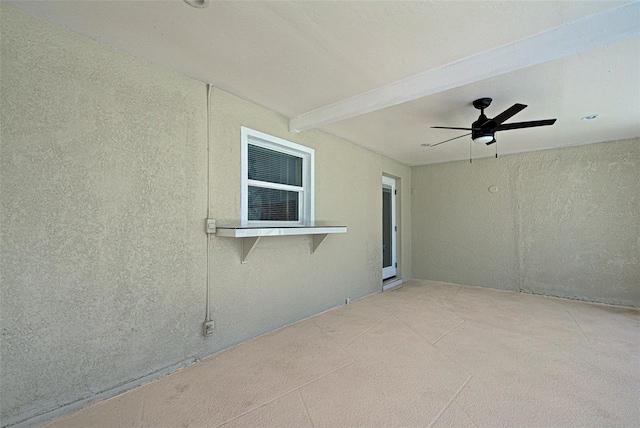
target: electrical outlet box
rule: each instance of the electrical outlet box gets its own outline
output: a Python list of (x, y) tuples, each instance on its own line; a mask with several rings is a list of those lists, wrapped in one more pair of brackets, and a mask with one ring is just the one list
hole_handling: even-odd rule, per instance
[(209, 336), (213, 334), (214, 330), (214, 321), (212, 320), (210, 321), (205, 321), (203, 324), (203, 333), (205, 336)]

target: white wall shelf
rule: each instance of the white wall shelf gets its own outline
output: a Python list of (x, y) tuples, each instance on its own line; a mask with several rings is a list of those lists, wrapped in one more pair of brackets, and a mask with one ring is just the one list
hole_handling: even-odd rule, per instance
[(261, 237), (285, 236), (300, 235), (310, 235), (313, 237), (312, 242), (311, 253), (312, 255), (323, 241), (324, 241), (328, 234), (343, 233), (347, 233), (347, 226), (341, 226), (318, 225), (314, 226), (282, 226), (278, 225), (274, 226), (245, 226), (237, 225), (229, 226), (221, 225), (214, 228), (217, 237), (225, 237), (238, 238), (242, 239), (241, 244), (241, 262), (246, 264), (246, 259)]

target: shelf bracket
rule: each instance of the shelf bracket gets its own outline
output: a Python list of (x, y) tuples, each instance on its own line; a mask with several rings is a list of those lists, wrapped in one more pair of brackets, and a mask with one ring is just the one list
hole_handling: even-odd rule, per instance
[(265, 225), (264, 226), (222, 225), (216, 224), (214, 219), (208, 219), (207, 224), (207, 231), (212, 233), (215, 229), (215, 236), (222, 237), (237, 238), (241, 239), (241, 263), (247, 263), (247, 258), (258, 242), (260, 237), (265, 236), (270, 237), (304, 235), (312, 235), (311, 244), (311, 255), (315, 252), (320, 245), (326, 238), (328, 234), (347, 233), (347, 226), (335, 226), (327, 225), (282, 227)]
[(314, 234), (312, 239), (312, 245), (311, 254), (315, 254), (314, 253), (319, 246), (324, 240), (327, 236), (329, 234)]
[(242, 258), (241, 263), (246, 263), (246, 259), (249, 254), (253, 249), (259, 240), (261, 236), (258, 236), (254, 237), (245, 237), (241, 239), (241, 246)]

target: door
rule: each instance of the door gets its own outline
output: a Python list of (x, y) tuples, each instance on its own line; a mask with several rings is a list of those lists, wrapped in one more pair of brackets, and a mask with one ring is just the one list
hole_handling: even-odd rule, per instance
[(397, 232), (396, 217), (396, 182), (393, 178), (382, 177), (382, 230), (383, 280), (396, 276), (397, 263), (396, 258), (396, 236)]

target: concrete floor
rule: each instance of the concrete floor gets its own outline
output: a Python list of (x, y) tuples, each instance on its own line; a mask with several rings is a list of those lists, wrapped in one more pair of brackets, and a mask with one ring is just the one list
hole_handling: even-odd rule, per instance
[(640, 426), (640, 311), (636, 310), (501, 291), (411, 279), (400, 288), (369, 297), (300, 322), (215, 355), (161, 379), (43, 425), (47, 427), (251, 427), (256, 426), (311, 427), (382, 426), (457, 427)]

